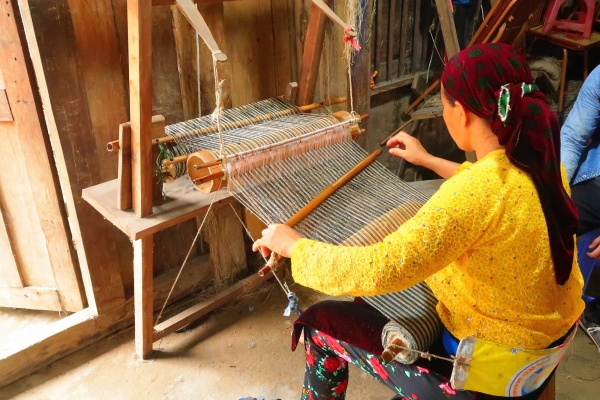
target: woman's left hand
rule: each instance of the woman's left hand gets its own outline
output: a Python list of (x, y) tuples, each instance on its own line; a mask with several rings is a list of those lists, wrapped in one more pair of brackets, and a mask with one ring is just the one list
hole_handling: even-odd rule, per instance
[(599, 259), (600, 259), (600, 236), (597, 236), (591, 243), (589, 247), (591, 251), (586, 253), (590, 258)]
[(263, 256), (268, 257), (271, 251), (272, 251), (284, 257), (290, 258), (293, 245), (302, 237), (295, 230), (286, 225), (280, 224), (272, 224), (262, 231), (262, 237), (254, 242), (252, 250), (256, 251), (260, 249)]

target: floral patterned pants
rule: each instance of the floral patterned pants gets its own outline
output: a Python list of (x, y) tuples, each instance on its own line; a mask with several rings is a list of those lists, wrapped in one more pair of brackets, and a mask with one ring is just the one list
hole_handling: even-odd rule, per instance
[(395, 362), (384, 365), (380, 364), (377, 356), (318, 331), (305, 326), (304, 330), (306, 358), (306, 367), (301, 400), (344, 399), (348, 381), (348, 363), (352, 363), (371, 375), (394, 391), (399, 395), (393, 399), (428, 400), (470, 400), (475, 398), (473, 393), (464, 391), (456, 392), (449, 385), (448, 379), (424, 367), (415, 364), (411, 365), (406, 365)]

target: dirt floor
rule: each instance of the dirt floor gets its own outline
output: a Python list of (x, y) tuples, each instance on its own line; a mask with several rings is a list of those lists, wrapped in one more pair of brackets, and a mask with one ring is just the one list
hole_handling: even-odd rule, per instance
[[(275, 283), (267, 283), (259, 291), (212, 315), (184, 331), (167, 337), (155, 345), (155, 357), (148, 361), (142, 361), (134, 355), (133, 328), (118, 333), (47, 367), (30, 376), (0, 390), (0, 399), (146, 399), (200, 399), (235, 400), (249, 396), (271, 400), (298, 399), (302, 384), (304, 356), (302, 351), (290, 352), (290, 333), (294, 317), (283, 317), (282, 313), (287, 303), (282, 291)], [(577, 335), (576, 342), (566, 361), (562, 363), (557, 375), (557, 400), (596, 400), (600, 391), (600, 354), (588, 338), (580, 331)], [(384, 400), (392, 397), (392, 392), (358, 369), (352, 367), (347, 400)], [(294, 288), (305, 306), (325, 298), (311, 291)]]

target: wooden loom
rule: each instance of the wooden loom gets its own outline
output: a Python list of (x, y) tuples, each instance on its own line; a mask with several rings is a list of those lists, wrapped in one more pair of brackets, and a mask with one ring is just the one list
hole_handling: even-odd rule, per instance
[[(219, 49), (206, 24), (191, 0), (127, 0), (128, 16), (130, 121), (120, 126), (119, 140), (110, 144), (112, 151), (119, 151), (119, 179), (88, 188), (83, 191), (83, 198), (133, 241), (134, 263), (135, 342), (137, 355), (146, 359), (152, 352), (154, 342), (208, 313), (233, 298), (259, 285), (272, 275), (267, 273), (264, 277), (255, 275), (241, 281), (211, 298), (153, 327), (153, 234), (206, 213), (212, 203), (215, 207), (230, 203), (231, 197), (222, 191), (213, 196), (198, 191), (190, 192), (175, 184), (165, 188), (166, 199), (160, 202), (153, 201), (163, 191), (155, 183), (153, 169), (156, 151), (155, 140), (164, 136), (165, 122), (163, 116), (152, 116), (152, 44), (152, 6), (177, 5), (207, 45), (212, 53), (217, 66), (228, 59)], [(307, 29), (299, 85), (289, 84), (287, 97), (307, 110), (318, 107), (310, 104), (315, 91), (318, 67), (324, 39), (326, 16), (338, 23), (342, 21), (321, 1), (312, 2)]]

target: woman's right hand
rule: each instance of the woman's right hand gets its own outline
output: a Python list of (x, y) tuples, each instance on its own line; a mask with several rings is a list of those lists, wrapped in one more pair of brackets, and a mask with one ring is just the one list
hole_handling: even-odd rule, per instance
[(412, 164), (423, 167), (427, 159), (431, 157), (430, 153), (427, 152), (418, 139), (401, 130), (401, 132), (389, 139), (386, 145), (390, 148), (389, 153), (393, 155), (404, 159)]
[(586, 252), (586, 255), (591, 258), (598, 259), (600, 260), (600, 235), (593, 240), (589, 246), (589, 252)]

